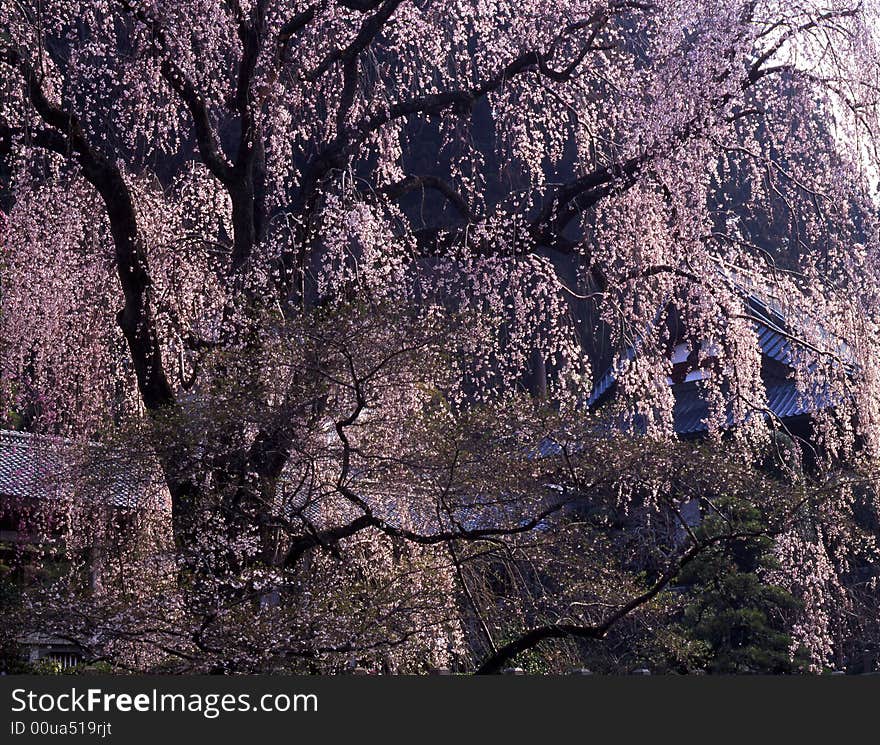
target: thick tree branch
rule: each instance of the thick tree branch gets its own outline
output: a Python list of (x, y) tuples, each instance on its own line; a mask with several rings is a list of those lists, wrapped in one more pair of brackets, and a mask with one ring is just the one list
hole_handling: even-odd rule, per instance
[[(24, 79), (29, 99), (37, 113), (49, 128), (33, 132), (32, 144), (55, 152), (80, 165), (84, 177), (96, 190), (104, 202), (114, 244), (116, 271), (124, 298), (123, 306), (117, 315), (117, 321), (125, 338), (141, 398), (147, 410), (157, 414), (176, 404), (175, 396), (166, 376), (150, 302), (152, 284), (147, 259), (142, 246), (130, 190), (117, 165), (89, 143), (76, 116), (48, 100), (42, 88), (40, 79), (28, 62), (13, 51), (0, 53), (0, 62), (18, 70)], [(194, 504), (195, 488), (191, 481), (176, 474), (173, 455), (159, 454), (172, 500), (172, 515), (175, 538), (181, 548), (193, 540), (191, 517)]]
[(193, 124), (200, 156), (211, 173), (227, 186), (233, 179), (233, 170), (222, 151), (220, 143), (213, 126), (204, 100), (176, 63), (166, 56), (163, 60), (160, 67), (163, 76), (170, 86), (180, 97), (189, 111)]
[(350, 44), (346, 47), (336, 49), (325, 57), (315, 68), (307, 73), (305, 77), (307, 81), (314, 82), (338, 62), (345, 64), (357, 60), (358, 56), (369, 46), (382, 29), (403, 0), (383, 0), (375, 5), (379, 8), (376, 13), (364, 19), (358, 33)]
[(377, 8), (382, 4), (383, 0), (337, 0), (337, 4), (348, 9), (360, 12), (368, 12)]
[(278, 33), (275, 44), (275, 62), (278, 67), (286, 61), (288, 47), (291, 40), (310, 23), (314, 20), (318, 7), (316, 3), (305, 10), (295, 15), (283, 24)]
[(174, 51), (171, 47), (164, 29), (160, 23), (142, 8), (133, 4), (130, 0), (120, 0), (121, 6), (149, 29), (151, 39), (162, 55), (160, 70), (163, 77), (184, 103), (192, 119), (201, 158), (212, 174), (224, 183), (228, 183), (232, 176), (232, 168), (225, 158), (217, 135), (211, 122), (207, 106), (202, 96), (174, 60)]
[(289, 566), (297, 562), (306, 551), (320, 547), (331, 547), (339, 541), (368, 528), (375, 529), (389, 537), (401, 539), (423, 546), (443, 544), (455, 541), (472, 541), (489, 540), (518, 535), (532, 531), (551, 517), (564, 509), (569, 504), (568, 500), (555, 502), (530, 518), (521, 521), (515, 525), (505, 527), (497, 526), (469, 529), (444, 530), (433, 533), (422, 533), (394, 525), (377, 516), (367, 502), (346, 486), (338, 484), (336, 490), (364, 513), (348, 523), (294, 539), (288, 548), (284, 563)]
[(142, 399), (149, 410), (157, 411), (173, 403), (174, 397), (164, 371), (159, 345), (152, 319), (149, 298), (152, 283), (146, 257), (141, 247), (135, 212), (130, 192), (118, 167), (89, 143), (76, 116), (48, 100), (43, 91), (40, 79), (27, 60), (11, 49), (0, 56), (0, 61), (21, 72), (30, 101), (38, 115), (51, 129), (35, 133), (33, 143), (75, 160), (81, 166), (84, 177), (97, 190), (105, 204), (114, 241), (117, 273), (124, 296), (124, 305), (117, 318), (128, 345)]

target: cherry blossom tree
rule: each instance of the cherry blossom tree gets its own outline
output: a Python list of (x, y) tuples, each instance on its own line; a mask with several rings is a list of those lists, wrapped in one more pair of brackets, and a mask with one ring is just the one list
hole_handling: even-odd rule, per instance
[[(653, 601), (699, 551), (739, 535), (739, 527), (706, 538), (687, 531), (650, 586), (612, 593), (613, 612), (600, 618), (571, 614), (583, 597), (631, 586), (599, 574), (565, 607), (518, 615), (526, 632), (506, 644), (494, 640), (472, 571), (488, 552), (519, 551), (552, 567), (560, 555), (596, 555), (565, 514), (584, 498), (637, 500), (639, 519), (680, 517), (680, 484), (668, 478), (690, 451), (673, 433), (669, 322), (673, 314), (683, 324), (710, 403), (708, 436), (725, 458), (692, 456), (732, 489), (766, 497), (767, 531), (778, 537), (780, 581), (807, 598), (795, 631), (819, 667), (832, 663), (837, 627), (829, 609), (848, 592), (839, 578), (874, 546), (849, 520), (880, 445), (876, 192), (877, 10), (873, 2), (745, 0), (483, 2), (388, 0), (11, 1), (0, 7), (0, 135), (9, 175), (2, 223), (2, 404), (39, 432), (69, 438), (100, 475), (103, 461), (148, 475), (134, 521), (143, 540), (120, 545), (112, 517), (89, 517), (96, 504), (113, 504), (114, 479), (78, 478), (67, 505), (70, 556), (101, 546), (99, 585), (72, 619), (64, 594), (39, 597), (29, 611), (107, 658), (141, 669), (169, 655), (190, 669), (261, 670), (295, 658), (311, 669), (338, 669), (354, 657), (391, 670), (447, 666), (462, 656), (468, 623), (486, 638), (486, 672), (548, 638), (601, 638), (613, 624)], [(833, 402), (814, 413), (815, 484), (791, 470), (770, 485), (752, 467), (778, 434), (761, 377), (761, 349), (743, 291), (761, 292), (793, 325), (793, 373), (803, 397)], [(602, 447), (588, 394), (608, 363), (617, 371), (616, 431)], [(858, 489), (840, 473), (843, 462), (861, 474)]]

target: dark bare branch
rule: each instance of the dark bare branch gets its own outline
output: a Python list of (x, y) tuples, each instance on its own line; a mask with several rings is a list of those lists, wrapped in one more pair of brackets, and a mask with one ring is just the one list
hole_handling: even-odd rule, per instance
[(488, 656), (478, 668), (475, 674), (494, 674), (499, 672), (505, 664), (523, 652), (530, 650), (547, 640), (572, 638), (583, 639), (603, 639), (613, 626), (639, 608), (644, 606), (658, 595), (680, 574), (681, 570), (711, 548), (720, 544), (751, 537), (767, 536), (771, 531), (761, 531), (740, 531), (718, 535), (694, 544), (678, 558), (672, 561), (668, 567), (652, 585), (644, 592), (635, 596), (612, 612), (598, 624), (586, 625), (567, 623), (548, 624), (531, 629), (512, 641), (504, 645)]
[(232, 175), (232, 169), (225, 156), (211, 121), (207, 106), (203, 97), (174, 60), (174, 51), (168, 42), (168, 38), (162, 25), (142, 8), (134, 5), (128, 0), (120, 0), (121, 6), (149, 29), (151, 39), (163, 57), (160, 67), (163, 77), (184, 103), (191, 117), (201, 158), (212, 174), (225, 183), (230, 182)]

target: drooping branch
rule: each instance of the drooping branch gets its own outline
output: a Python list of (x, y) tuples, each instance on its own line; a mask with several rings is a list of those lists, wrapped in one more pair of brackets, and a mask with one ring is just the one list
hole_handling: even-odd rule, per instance
[[(446, 111), (451, 110), (463, 115), (468, 113), (476, 102), (498, 89), (512, 78), (528, 72), (539, 71), (548, 72), (547, 57), (544, 53), (537, 51), (528, 51), (519, 55), (492, 75), (473, 87), (464, 87), (416, 97), (399, 101), (368, 114), (352, 128), (351, 137), (361, 140), (392, 121), (417, 114), (439, 115)], [(567, 80), (573, 72), (564, 76)]]
[[(337, 137), (318, 153), (305, 169), (298, 205), (301, 212), (307, 212), (307, 206), (313, 199), (318, 186), (328, 173), (335, 169), (343, 168), (348, 157), (372, 134), (393, 121), (418, 114), (438, 115), (450, 110), (464, 115), (469, 112), (475, 103), (500, 88), (511, 79), (525, 73), (537, 71), (558, 81), (571, 79), (583, 55), (577, 55), (578, 63), (569, 65), (561, 71), (552, 70), (549, 65), (552, 54), (527, 50), (499, 69), (496, 73), (471, 88), (462, 88), (414, 97), (385, 106), (366, 115), (358, 122), (337, 132)], [(342, 51), (331, 60), (328, 56), (318, 70), (342, 57)], [(592, 34), (586, 47), (588, 51), (595, 51)]]
[(750, 67), (747, 78), (749, 83), (754, 83), (776, 68), (762, 68), (765, 64), (787, 44), (799, 35), (810, 31), (830, 21), (854, 17), (859, 12), (859, 8), (846, 8), (841, 10), (830, 10), (819, 14), (814, 18), (798, 26), (789, 29), (784, 33), (762, 53), (758, 55)]
[[(647, 148), (643, 153), (603, 166), (570, 182), (554, 187), (544, 200), (544, 206), (530, 224), (530, 234), (538, 244), (558, 247), (560, 235), (575, 218), (616, 191), (623, 191), (633, 185), (646, 167), (659, 155), (668, 155), (675, 149), (681, 147), (704, 130), (705, 123), (702, 117), (696, 117), (680, 127), (663, 147)], [(778, 65), (767, 68), (761, 67), (774, 53), (770, 52), (758, 58), (741, 81), (740, 88), (745, 92), (764, 78), (791, 69), (789, 65)], [(726, 91), (710, 102), (709, 112), (720, 112), (734, 99), (732, 92)], [(718, 78), (721, 83), (732, 71), (728, 71)], [(760, 113), (755, 108), (749, 108), (748, 114)], [(795, 31), (812, 28), (814, 24), (809, 24)]]

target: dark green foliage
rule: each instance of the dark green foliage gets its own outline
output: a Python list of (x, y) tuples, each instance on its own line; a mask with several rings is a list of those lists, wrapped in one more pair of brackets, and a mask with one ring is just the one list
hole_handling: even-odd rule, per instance
[(27, 672), (27, 668), (22, 657), (21, 649), (15, 636), (15, 632), (18, 627), (12, 620), (20, 605), (20, 589), (17, 584), (10, 579), (8, 571), (4, 572), (4, 566), (0, 562), (0, 674), (10, 674)]
[[(775, 674), (801, 672), (806, 661), (800, 654), (791, 655), (792, 639), (787, 631), (792, 614), (799, 606), (797, 599), (769, 580), (768, 573), (775, 566), (772, 552), (773, 542), (770, 537), (743, 538), (706, 552), (683, 570), (677, 583), (685, 588), (686, 603), (680, 623), (683, 635), (697, 643), (702, 650), (691, 662), (710, 673), (754, 673)], [(708, 533), (718, 530), (723, 519), (741, 525), (743, 529), (758, 528), (759, 516), (755, 510), (733, 500), (724, 500), (712, 506), (722, 515), (707, 516), (698, 531)]]

